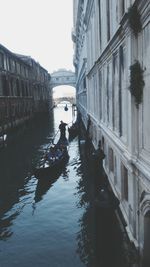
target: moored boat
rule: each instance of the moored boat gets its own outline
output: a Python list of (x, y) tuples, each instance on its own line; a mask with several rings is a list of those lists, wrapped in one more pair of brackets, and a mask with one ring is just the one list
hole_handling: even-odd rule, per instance
[(3, 147), (6, 143), (7, 138), (7, 134), (3, 134), (1, 135), (0, 136), (0, 147)]
[(69, 127), (68, 128), (69, 136), (69, 140), (73, 140), (78, 134), (79, 130), (78, 123), (76, 122), (74, 123)]
[(118, 208), (119, 204), (119, 200), (114, 194), (114, 193), (106, 188), (102, 188), (99, 193), (95, 201), (96, 206), (100, 209), (106, 211), (114, 210)]

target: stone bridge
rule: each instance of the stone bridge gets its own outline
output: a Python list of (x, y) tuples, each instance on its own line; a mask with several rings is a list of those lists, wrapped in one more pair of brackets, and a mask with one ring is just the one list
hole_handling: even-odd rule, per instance
[(76, 104), (76, 99), (73, 97), (60, 97), (58, 98), (54, 98), (54, 102), (56, 105), (64, 101), (67, 101), (71, 103), (72, 104)]
[(51, 74), (50, 87), (51, 89), (57, 86), (63, 85), (67, 85), (71, 86), (76, 87), (76, 78), (75, 73), (69, 70), (62, 69), (58, 69), (60, 70), (54, 72)]

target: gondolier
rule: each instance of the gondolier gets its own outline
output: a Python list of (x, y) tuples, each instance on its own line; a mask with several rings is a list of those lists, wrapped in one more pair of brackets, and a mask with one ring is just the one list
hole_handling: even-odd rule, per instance
[(69, 111), (68, 110), (67, 103), (64, 109), (65, 111)]
[(60, 136), (61, 138), (65, 138), (66, 130), (66, 128), (67, 124), (61, 120), (60, 123), (59, 127), (61, 135)]

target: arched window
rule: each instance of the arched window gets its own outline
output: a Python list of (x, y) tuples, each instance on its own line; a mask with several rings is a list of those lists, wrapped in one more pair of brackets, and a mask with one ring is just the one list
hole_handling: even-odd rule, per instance
[(144, 219), (144, 242), (143, 257), (143, 262), (142, 266), (145, 267), (149, 267), (150, 265), (150, 210), (145, 214)]
[(3, 96), (9, 96), (9, 86), (8, 81), (5, 75), (2, 75), (2, 82), (3, 92)]
[(17, 92), (16, 91), (17, 96), (20, 96), (20, 89), (19, 80), (17, 78), (16, 82), (16, 86)]

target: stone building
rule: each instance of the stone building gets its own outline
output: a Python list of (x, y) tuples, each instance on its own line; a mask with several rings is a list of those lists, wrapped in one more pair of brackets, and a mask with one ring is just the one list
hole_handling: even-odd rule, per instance
[(50, 76), (48, 72), (38, 63), (33, 59), (29, 57), (15, 54), (11, 52), (6, 48), (0, 44), (0, 130), (5, 131), (8, 129), (12, 128), (21, 123), (27, 120), (39, 113), (48, 111), (49, 91)]
[(112, 188), (115, 194), (120, 200), (120, 208), (127, 225), (126, 229), (130, 239), (135, 245), (140, 253), (143, 263), (143, 267), (150, 263), (150, 255), (149, 251), (150, 245), (150, 125), (148, 117), (150, 112), (150, 65), (149, 61), (150, 47), (150, 0), (86, 0), (74, 0), (74, 28), (72, 32), (72, 39), (74, 43), (74, 65), (76, 70), (77, 80), (77, 101), (78, 109), (82, 116), (83, 122), (86, 128), (89, 115), (91, 120), (90, 134), (92, 139), (93, 144), (96, 148), (99, 140), (102, 140), (103, 147), (105, 151), (106, 157), (104, 164), (104, 168)]

